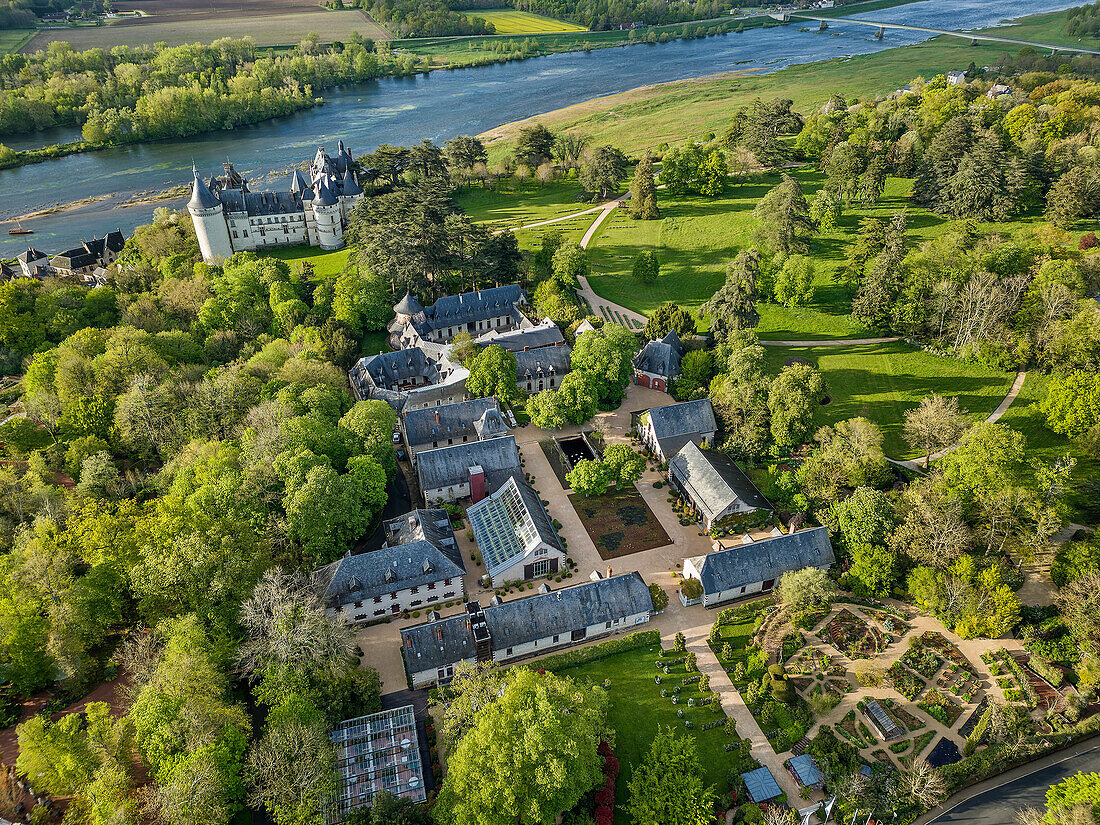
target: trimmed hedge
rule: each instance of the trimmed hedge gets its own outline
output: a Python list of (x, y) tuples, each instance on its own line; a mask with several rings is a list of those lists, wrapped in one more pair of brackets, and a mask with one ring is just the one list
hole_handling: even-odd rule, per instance
[(602, 659), (620, 653), (654, 645), (660, 646), (660, 632), (654, 629), (607, 640), (592, 646), (559, 653), (531, 663), (529, 667), (554, 671)]

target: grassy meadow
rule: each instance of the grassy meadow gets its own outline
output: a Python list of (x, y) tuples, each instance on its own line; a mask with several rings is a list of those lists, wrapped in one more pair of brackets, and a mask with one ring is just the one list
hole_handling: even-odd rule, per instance
[(327, 252), (320, 251), (315, 247), (299, 245), (272, 248), (262, 252), (266, 256), (276, 258), (287, 262), (293, 270), (305, 263), (311, 264), (314, 268), (314, 280), (322, 281), (340, 274), (346, 266), (350, 252), (348, 248)]
[(569, 22), (532, 13), (510, 9), (474, 9), (463, 12), (470, 18), (481, 18), (493, 24), (497, 34), (528, 34), (574, 32), (588, 31), (585, 27)]

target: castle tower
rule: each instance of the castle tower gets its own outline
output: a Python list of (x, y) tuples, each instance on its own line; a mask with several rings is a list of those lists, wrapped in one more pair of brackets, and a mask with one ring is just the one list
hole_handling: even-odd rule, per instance
[(342, 218), (346, 224), (352, 210), (356, 204), (364, 198), (364, 193), (349, 166), (346, 170), (341, 181), (341, 193), (339, 197)]
[(320, 248), (327, 250), (334, 250), (343, 246), (343, 230), (340, 205), (338, 200), (330, 188), (327, 177), (322, 177), (317, 184), (316, 195), (312, 202), (312, 208), (315, 216), (317, 236)]
[(234, 254), (222, 203), (199, 176), (197, 169), (193, 164), (193, 182), (192, 195), (188, 203), (188, 210), (192, 217), (196, 234), (203, 260), (208, 263), (218, 263)]

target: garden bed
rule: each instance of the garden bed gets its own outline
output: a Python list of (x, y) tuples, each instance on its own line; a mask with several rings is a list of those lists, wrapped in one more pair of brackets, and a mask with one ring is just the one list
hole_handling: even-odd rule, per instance
[(963, 712), (963, 708), (950, 698), (934, 688), (929, 688), (917, 704), (919, 708), (941, 723), (949, 727), (953, 727)]
[(903, 664), (927, 680), (935, 676), (945, 661), (932, 649), (918, 645), (910, 646), (900, 660)]
[(841, 609), (827, 625), (818, 634), (821, 640), (833, 646), (850, 659), (868, 658), (885, 650), (886, 641), (882, 631), (845, 609)]
[(671, 541), (661, 524), (636, 489), (611, 492), (604, 495), (587, 497), (574, 493), (569, 495), (570, 501), (601, 557), (605, 561), (668, 545)]
[(895, 690), (911, 702), (915, 700), (925, 688), (926, 683), (898, 661), (891, 665), (886, 674)]
[(943, 658), (962, 667), (971, 668), (970, 662), (957, 647), (942, 635), (933, 631), (927, 631), (915, 640), (913, 646), (932, 649)]

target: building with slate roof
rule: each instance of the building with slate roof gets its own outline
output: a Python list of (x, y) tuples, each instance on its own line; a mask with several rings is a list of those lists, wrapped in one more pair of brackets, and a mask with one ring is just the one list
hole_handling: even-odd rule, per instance
[(554, 574), (564, 565), (566, 554), (550, 518), (537, 493), (529, 484), (512, 476), (495, 492), (471, 506), (466, 511), (479, 550), (494, 589), (513, 581), (528, 580)]
[(446, 510), (413, 510), (385, 524), (387, 546), (375, 551), (345, 557), (314, 572), (314, 586), (332, 614), (351, 622), (371, 621), (407, 610), (460, 598), (464, 595), (463, 579), (465, 568)]
[(477, 339), (479, 343), (486, 345), (493, 344), (513, 353), (550, 347), (567, 347), (564, 336), (556, 324), (550, 318), (546, 318), (542, 321), (530, 327), (505, 331), (491, 330)]
[(18, 255), (16, 259), (24, 276), (31, 278), (42, 278), (49, 274), (50, 268), (49, 259), (45, 254), (33, 247), (28, 247), (28, 249)]
[(332, 250), (343, 246), (343, 235), (351, 210), (365, 195), (357, 181), (351, 151), (340, 141), (336, 156), (329, 156), (323, 147), (319, 147), (306, 175), (296, 169), (284, 190), (253, 192), (244, 178), (228, 161), (223, 166), (224, 174), (207, 182), (193, 166), (192, 193), (188, 205), (204, 261), (211, 263), (223, 260), (238, 251), (262, 249), (274, 246), (301, 244)]
[(698, 578), (703, 587), (702, 605), (709, 607), (756, 593), (770, 591), (783, 573), (810, 567), (826, 569), (836, 562), (826, 527), (817, 527), (762, 541), (744, 544), (702, 556), (684, 559), (684, 577)]
[(717, 427), (711, 403), (708, 398), (649, 409), (640, 416), (637, 429), (642, 442), (662, 461), (667, 461), (677, 454), (689, 440), (697, 445), (713, 444)]
[(680, 376), (682, 358), (686, 350), (675, 331), (670, 330), (660, 341), (649, 341), (633, 359), (635, 383), (647, 387), (664, 392), (668, 391), (669, 384)]
[(468, 603), (466, 614), (403, 629), (401, 635), (403, 656), (413, 689), (450, 680), (456, 667), (461, 662), (493, 661), (504, 664), (532, 655), (583, 642), (593, 638), (633, 628), (649, 621), (653, 607), (648, 587), (637, 571), (520, 599), (491, 605), (483, 609), (475, 602)]
[(529, 395), (548, 389), (555, 389), (559, 387), (563, 378), (571, 369), (571, 348), (565, 345), (516, 352), (517, 374), (517, 385)]
[(437, 344), (448, 344), (460, 332), (469, 334), (476, 340), (488, 333), (530, 328), (534, 326), (520, 309), (529, 303), (527, 293), (517, 284), (503, 286), (440, 298), (433, 306), (423, 307), (410, 292), (394, 307), (395, 319), (389, 326), (391, 346), (396, 350), (419, 346), (426, 342)]
[(339, 783), (332, 802), (332, 809), (325, 818), (329, 822), (343, 822), (353, 810), (370, 806), (374, 796), (383, 791), (417, 802), (425, 802), (427, 795), (414, 706), (405, 706), (343, 721), (330, 735), (336, 754), (336, 766)]
[(791, 775), (800, 786), (815, 789), (819, 788), (824, 782), (824, 777), (810, 753), (804, 753), (787, 760), (786, 767)]
[(465, 384), (470, 372), (460, 364), (449, 361), (449, 347), (428, 345), (392, 352), (381, 352), (377, 355), (362, 357), (349, 372), (349, 382), (358, 400), (375, 399), (384, 400), (400, 413), (410, 410), (455, 403), (467, 399)]
[(499, 488), (512, 476), (523, 478), (519, 453), (514, 436), (509, 435), (482, 441), (472, 442), (423, 451), (419, 454), (416, 466), (421, 492), (429, 505), (443, 501), (452, 501), (469, 497), (476, 503)]
[(669, 462), (669, 482), (689, 503), (707, 532), (729, 518), (761, 510), (772, 511), (773, 507), (753, 483), (728, 455), (710, 450), (703, 450), (692, 441), (688, 441)]
[(749, 798), (755, 805), (772, 800), (780, 796), (782, 791), (768, 767), (761, 767), (752, 771), (742, 774), (741, 777), (745, 783)]
[(49, 265), (52, 273), (60, 277), (85, 276), (91, 275), (96, 269), (108, 266), (114, 262), (123, 249), (126, 240), (119, 228), (115, 231), (108, 233), (102, 238), (94, 238), (90, 241), (83, 241), (80, 246), (60, 253), (50, 260)]
[(497, 398), (480, 398), (428, 408), (405, 409), (398, 421), (411, 458), (415, 464), (417, 454), (426, 450), (474, 441), (481, 441), (509, 434), (509, 428), (502, 415)]

